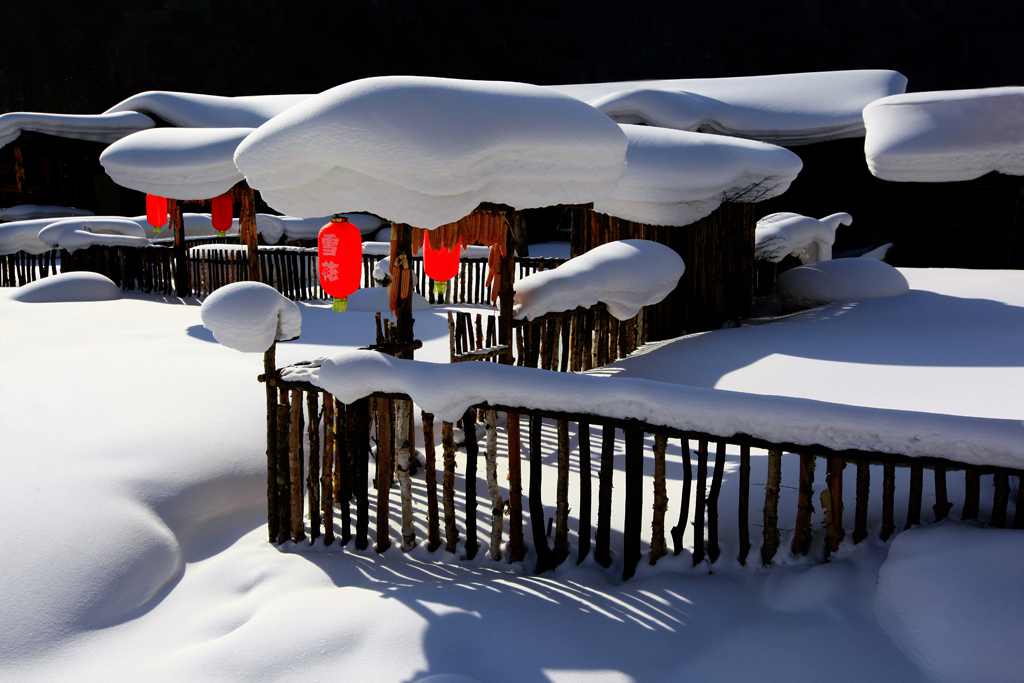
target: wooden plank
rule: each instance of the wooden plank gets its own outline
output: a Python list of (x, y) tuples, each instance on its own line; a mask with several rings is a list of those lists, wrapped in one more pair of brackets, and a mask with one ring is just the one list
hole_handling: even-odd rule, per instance
[(933, 510), (936, 521), (944, 519), (948, 516), (952, 506), (948, 498), (947, 482), (946, 477), (946, 469), (942, 467), (936, 467), (933, 471), (934, 476), (935, 502), (933, 506)]
[(980, 501), (980, 475), (978, 470), (974, 468), (969, 467), (965, 469), (965, 495), (961, 518), (963, 520), (978, 519)]
[[(278, 458), (277, 435), (277, 408), (276, 389), (270, 381), (265, 384), (267, 422), (266, 426), (267, 448), (266, 452), (267, 466), (267, 514), (269, 542), (273, 543), (277, 541), (279, 529), (278, 504), (278, 486), (277, 482), (278, 474), (277, 462)], [(276, 342), (264, 354), (264, 374), (269, 377), (274, 376), (276, 372)]]
[(369, 400), (364, 398), (349, 404), (346, 411), (349, 424), (346, 437), (348, 453), (352, 459), (352, 488), (356, 501), (357, 516), (356, 525), (356, 548), (363, 551), (368, 547), (369, 499), (369, 475), (368, 471), (369, 459), (370, 425)]
[(290, 415), (291, 411), (288, 391), (282, 388), (279, 392), (277, 410), (277, 436), (276, 441), (278, 450), (277, 457), (277, 503), (278, 530), (277, 541), (280, 545), (288, 540), (291, 527), (291, 492), (289, 459), (290, 443), (289, 433), (291, 420)]
[(995, 472), (993, 476), (993, 501), (991, 514), (989, 525), (998, 528), (1005, 528), (1007, 521), (1007, 511), (1009, 495), (1009, 484), (1007, 472)]

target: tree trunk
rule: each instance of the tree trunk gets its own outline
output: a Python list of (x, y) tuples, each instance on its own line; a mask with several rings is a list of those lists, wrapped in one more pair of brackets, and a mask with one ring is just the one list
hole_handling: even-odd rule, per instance
[(258, 230), (256, 221), (255, 198), (253, 189), (243, 180), (235, 186), (235, 192), (239, 205), (239, 220), (240, 236), (247, 249), (247, 265), (248, 279), (254, 281), (262, 281), (258, 252)]

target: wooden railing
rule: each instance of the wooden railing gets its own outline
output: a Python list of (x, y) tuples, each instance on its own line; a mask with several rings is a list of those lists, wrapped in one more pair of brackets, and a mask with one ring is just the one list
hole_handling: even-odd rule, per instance
[[(683, 532), (693, 523), (692, 565), (717, 562), (721, 557), (720, 500), (727, 448), (739, 449), (737, 527), (726, 531), (742, 565), (751, 560), (751, 449), (766, 449), (767, 467), (762, 496), (760, 563), (770, 566), (783, 545), (781, 519), (793, 520), (787, 551), (796, 556), (808, 555), (814, 534), (815, 468), (826, 467), (825, 488), (819, 495), (824, 517), (824, 558), (838, 549), (845, 538), (843, 478), (847, 464), (856, 469), (852, 543), (868, 538), (870, 466), (882, 468), (880, 539), (887, 540), (899, 529), (921, 525), (923, 478), (928, 469), (934, 478), (933, 520), (946, 519), (954, 505), (947, 492), (947, 474), (960, 469), (965, 479), (960, 518), (979, 519), (982, 477), (992, 480), (991, 526), (1006, 527), (1011, 475), (1020, 478), (1022, 471), (973, 466), (941, 458), (916, 458), (866, 451), (843, 451), (766, 441), (755, 436), (687, 432), (639, 421), (484, 403), (469, 408), (458, 423), (441, 422), (438, 454), (434, 416), (421, 414), (422, 478), (420, 506), (427, 509), (420, 520), (412, 493), (419, 449), (409, 396), (379, 393), (345, 405), (310, 383), (281, 380), (280, 371), (260, 378), (267, 383), (268, 527), (272, 543), (314, 541), (323, 535), (325, 544), (354, 541), (357, 549), (368, 548), (371, 499), (375, 501), (375, 549), (381, 553), (391, 545), (392, 483), (398, 484), (401, 547), (408, 550), (419, 542), (417, 528), (425, 528), (427, 549), (462, 550), (472, 559), (481, 547), (478, 529), (478, 464), (482, 458), (491, 529), (484, 544), (492, 560), (522, 561), (530, 544), (541, 572), (573, 557), (580, 563), (591, 551), (602, 566), (612, 565), (611, 510), (624, 505), (625, 515), (620, 555), (624, 579), (633, 575), (643, 555), (641, 522), (645, 506), (653, 509), (647, 557), (651, 565), (667, 555), (683, 553)], [(557, 479), (553, 521), (545, 517), (542, 464), (549, 454), (541, 439), (543, 430), (554, 428)], [(670, 439), (679, 441), (683, 463), (677, 520), (666, 520), (669, 503), (666, 452)], [(798, 480), (785, 483), (798, 490), (794, 509), (779, 510), (784, 458), (799, 458)], [(898, 521), (895, 496), (897, 468), (909, 470), (907, 509)], [(576, 441), (579, 499), (570, 505), (570, 436)], [(456, 449), (465, 451), (463, 509), (456, 510)], [(1024, 528), (1024, 487), (1019, 487), (1013, 527)], [(619, 465), (625, 470), (625, 487), (612, 490), (612, 473)], [(644, 491), (644, 462), (653, 460), (653, 486)], [(504, 446), (507, 481), (498, 474), (499, 441)], [(523, 506), (523, 464), (527, 460), (527, 510)], [(372, 454), (376, 459), (375, 491), (368, 472)], [(485, 443), (478, 444), (477, 421), (485, 423)], [(592, 476), (596, 468), (598, 484), (596, 507), (592, 495)], [(465, 443), (455, 443), (456, 426), (461, 426)], [(575, 526), (577, 545), (570, 544), (570, 526)], [(549, 521), (554, 523), (553, 537), (549, 543)]]

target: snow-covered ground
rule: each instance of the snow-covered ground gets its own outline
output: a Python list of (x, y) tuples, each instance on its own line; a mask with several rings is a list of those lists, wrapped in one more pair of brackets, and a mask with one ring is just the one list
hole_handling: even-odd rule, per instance
[[(256, 381), (262, 358), (221, 347), (201, 325), (198, 304), (138, 295), (104, 302), (24, 304), (0, 290), (0, 371), (5, 380), (0, 417), (5, 557), (1, 581), (0, 679), (21, 681), (146, 679), (163, 681), (346, 680), (411, 681), (438, 674), (460, 674), (480, 681), (820, 680), (825, 670), (836, 681), (1007, 680), (1022, 669), (1019, 568), (1024, 557), (1024, 532), (975, 530), (953, 522), (900, 534), (889, 546), (876, 541), (879, 487), (872, 488), (872, 539), (856, 547), (846, 544), (828, 565), (790, 559), (784, 545), (772, 569), (742, 568), (734, 561), (737, 457), (730, 452), (721, 496), (723, 555), (709, 576), (707, 567), (690, 568), (690, 554), (665, 558), (627, 583), (590, 561), (540, 576), (480, 557), (470, 563), (445, 552), (368, 552), (265, 542), (264, 394)], [(1019, 274), (906, 271), (915, 305), (891, 310), (881, 301), (823, 309), (787, 323), (711, 333), (722, 353), (705, 352), (701, 364), (677, 358), (665, 369), (703, 386), (768, 386), (796, 396), (842, 384), (851, 403), (904, 405), (913, 395), (920, 410), (1020, 417), (1012, 389), (1020, 384), (1022, 299)], [(332, 314), (328, 305), (300, 304), (304, 326), (300, 341), (278, 344), (280, 364), (371, 342), (373, 326), (369, 313)], [(425, 344), (418, 357), (442, 362), (448, 354), (444, 309), (416, 312), (416, 331)], [(669, 448), (669, 519), (676, 518), (681, 463), (678, 443)], [(545, 504), (554, 503), (554, 429), (545, 428)], [(785, 457), (780, 513), (794, 511), (796, 459)], [(875, 324), (896, 327), (872, 345), (846, 335)], [(758, 552), (760, 511), (753, 494), (751, 560)], [(751, 480), (756, 492), (764, 478), (764, 457), (754, 452)], [(420, 522), (425, 506), (422, 478), (414, 484)], [(613, 549), (620, 547), (621, 509), (613, 517)], [(950, 477), (951, 498), (960, 500), (960, 478)], [(488, 532), (487, 514), (480, 512), (480, 538)], [(891, 380), (871, 393), (871, 377)], [(615, 486), (621, 492), (624, 474), (617, 468)], [(907, 491), (902, 470), (895, 490)], [(934, 344), (915, 346), (925, 334)], [(701, 345), (700, 337), (675, 344)]]

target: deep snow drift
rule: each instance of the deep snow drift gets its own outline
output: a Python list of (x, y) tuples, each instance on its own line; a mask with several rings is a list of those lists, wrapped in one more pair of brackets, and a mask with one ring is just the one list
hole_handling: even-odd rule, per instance
[(622, 321), (635, 317), (642, 307), (660, 302), (674, 289), (686, 269), (682, 258), (672, 249), (656, 242), (644, 240), (622, 240), (603, 244), (552, 269), (534, 273), (515, 281), (513, 315), (518, 318), (533, 319), (552, 312), (559, 312), (604, 303), (611, 314)]
[(831, 259), (836, 230), (841, 225), (852, 225), (852, 218), (849, 213), (840, 212), (818, 219), (789, 212), (777, 212), (759, 219), (755, 228), (755, 259), (777, 263), (790, 255), (795, 256), (804, 264), (811, 264)]
[(390, 220), (428, 229), (456, 221), (484, 202), (504, 203), (519, 209), (560, 204), (588, 203), (607, 194), (622, 172), (626, 141), (619, 127), (598, 111), (574, 99), (540, 87), (518, 83), (414, 77), (383, 77), (358, 80), (332, 88), (295, 106), (262, 125), (239, 146), (235, 156), (237, 166), (273, 209), (295, 216), (325, 215), (343, 211), (367, 211)]
[(994, 171), (1014, 175), (1024, 175), (1024, 86), (911, 93), (880, 99), (865, 107), (863, 114), (866, 127), (865, 152), (868, 167), (875, 176), (892, 181), (937, 182), (970, 180)]
[(97, 273), (80, 271), (80, 272), (62, 273), (38, 280), (15, 289), (10, 296), (12, 300), (24, 303), (82, 302), (115, 300), (121, 298), (122, 291), (115, 283), (105, 276)]
[(906, 294), (909, 288), (906, 278), (895, 268), (878, 259), (857, 257), (835, 259), (797, 267), (786, 271), (779, 275), (777, 285), (780, 296), (787, 301), (799, 304), (812, 305), (835, 302), (860, 301), (883, 297), (891, 297)]
[(547, 86), (589, 103), (619, 122), (644, 124), (661, 127), (732, 135), (785, 145), (797, 145), (864, 135), (864, 127), (861, 112), (867, 104), (879, 98), (904, 92), (908, 81), (901, 73), (888, 70), (850, 70), (721, 78), (673, 79)]
[(138, 132), (123, 138), (106, 148), (100, 156), (100, 161), (109, 176), (119, 185), (143, 192), (176, 199), (207, 199), (223, 194), (242, 179), (242, 175), (235, 166), (233, 157), (236, 147), (251, 132), (251, 128), (162, 128)]
[(203, 325), (210, 330), (218, 342), (238, 351), (250, 353), (264, 352), (277, 341), (286, 341), (298, 338), (301, 334), (302, 324), (301, 314), (297, 305), (277, 292), (273, 287), (259, 282), (246, 281), (229, 284), (218, 289), (204, 300), (201, 310)]
[(673, 130), (649, 126), (621, 125), (628, 141), (625, 171), (609, 195), (595, 198), (594, 211), (645, 224), (684, 226), (710, 214), (726, 201), (758, 202), (784, 193), (803, 167), (798, 155), (782, 147), (731, 137)]

